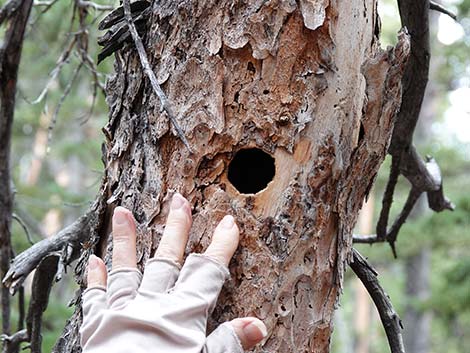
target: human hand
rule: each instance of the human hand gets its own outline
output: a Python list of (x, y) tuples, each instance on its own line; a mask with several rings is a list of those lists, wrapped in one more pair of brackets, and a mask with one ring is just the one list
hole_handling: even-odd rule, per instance
[(190, 203), (180, 195), (174, 194), (164, 232), (154, 257), (147, 262), (143, 276), (137, 268), (136, 259), (136, 231), (135, 222), (131, 212), (121, 206), (115, 209), (113, 219), (113, 239), (112, 270), (108, 277), (105, 265), (101, 259), (92, 254), (88, 267), (88, 287), (83, 294), (83, 323), (80, 329), (82, 349), (84, 353), (219, 353), (241, 353), (257, 344), (266, 336), (266, 327), (261, 321), (253, 317), (241, 318), (224, 323), (206, 338), (206, 327), (207, 319), (214, 307), (223, 284), (229, 276), (228, 265), (238, 245), (239, 231), (232, 216), (225, 216), (215, 230), (212, 241), (204, 254), (190, 254), (181, 269), (181, 265), (192, 221)]

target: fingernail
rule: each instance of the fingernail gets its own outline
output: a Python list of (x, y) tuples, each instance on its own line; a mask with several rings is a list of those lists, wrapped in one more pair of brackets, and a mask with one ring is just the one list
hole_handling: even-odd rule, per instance
[(267, 331), (266, 327), (262, 321), (258, 320), (254, 320), (247, 325), (243, 327), (243, 331), (247, 338), (256, 341), (254, 340), (259, 340), (259, 332), (260, 334), (261, 332), (263, 340), (267, 335)]
[(234, 226), (234, 220), (233, 216), (229, 215), (226, 215), (222, 220), (220, 223), (221, 228), (230, 229)]
[(185, 200), (183, 196), (181, 194), (177, 193), (175, 193), (172, 198), (172, 201), (170, 207), (172, 210), (176, 210), (180, 208), (185, 204)]
[(125, 211), (119, 207), (115, 209), (113, 219), (114, 223), (118, 225), (123, 225), (129, 222)]
[(98, 266), (98, 257), (96, 255), (92, 254), (89, 258), (89, 270), (93, 270), (97, 268)]

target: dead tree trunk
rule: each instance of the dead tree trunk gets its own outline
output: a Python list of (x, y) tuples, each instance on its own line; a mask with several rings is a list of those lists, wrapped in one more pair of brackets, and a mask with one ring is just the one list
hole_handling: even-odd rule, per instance
[[(107, 83), (107, 100), (110, 107), (109, 123), (105, 127), (105, 176), (96, 212), (98, 221), (91, 224), (96, 252), (109, 259), (109, 226), (106, 222), (115, 206), (122, 205), (132, 210), (139, 224), (138, 260), (141, 267), (152, 254), (158, 243), (167, 212), (166, 201), (175, 190), (188, 197), (193, 206), (193, 227), (187, 251), (203, 251), (218, 220), (226, 213), (234, 214), (242, 230), (240, 246), (231, 264), (232, 277), (223, 290), (209, 327), (238, 316), (255, 315), (267, 324), (269, 335), (257, 352), (328, 352), (333, 313), (342, 284), (343, 273), (351, 251), (352, 231), (359, 211), (386, 154), (401, 96), (401, 79), (409, 45), (406, 35), (402, 34), (398, 46), (382, 52), (378, 43), (379, 24), (375, 1), (222, 1), (154, 1), (144, 39), (150, 63), (175, 113), (177, 122), (189, 143), (188, 149), (169, 120), (143, 71), (136, 50), (131, 45), (116, 55), (115, 74)], [(55, 351), (70, 352), (77, 350), (77, 330), (80, 313), (79, 308)], [(78, 267), (79, 275), (83, 268), (83, 260)]]
[[(151, 64), (177, 115), (177, 120), (192, 149), (187, 149), (176, 135), (142, 71), (139, 59), (134, 50), (127, 50), (117, 58), (116, 73), (107, 86), (110, 120), (106, 128), (106, 175), (103, 195), (110, 208), (119, 204), (131, 208), (142, 226), (139, 242), (139, 261), (143, 265), (157, 245), (166, 214), (164, 202), (175, 189), (187, 197), (193, 205), (194, 221), (188, 251), (202, 251), (208, 243), (213, 228), (223, 213), (234, 213), (243, 231), (241, 243), (231, 267), (232, 278), (227, 284), (213, 316), (212, 325), (237, 316), (254, 315), (264, 320), (269, 328), (269, 336), (260, 351), (277, 352), (328, 352), (333, 311), (341, 285), (344, 266), (351, 248), (351, 231), (364, 198), (386, 153), (396, 112), (400, 102), (400, 80), (408, 48), (403, 37), (398, 47), (385, 53), (378, 48), (377, 37), (378, 25), (375, 1), (357, 1), (336, 3), (301, 1), (256, 2), (208, 1), (190, 2), (160, 1), (155, 3), (145, 40)], [(101, 232), (101, 251), (108, 249), (104, 228)]]

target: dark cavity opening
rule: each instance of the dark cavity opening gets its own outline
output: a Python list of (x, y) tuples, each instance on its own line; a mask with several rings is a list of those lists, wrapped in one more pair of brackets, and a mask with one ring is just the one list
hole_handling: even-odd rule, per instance
[(274, 158), (260, 149), (254, 148), (250, 149), (243, 149), (237, 152), (229, 165), (228, 172), (228, 179), (240, 193), (253, 194), (263, 190), (274, 177), (275, 173), (275, 167)]

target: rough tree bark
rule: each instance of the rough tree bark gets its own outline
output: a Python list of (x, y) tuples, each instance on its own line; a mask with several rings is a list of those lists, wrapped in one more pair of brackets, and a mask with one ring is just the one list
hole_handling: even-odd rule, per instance
[[(117, 204), (132, 209), (139, 224), (138, 259), (142, 267), (157, 245), (167, 213), (165, 202), (174, 191), (179, 191), (192, 202), (194, 220), (187, 251), (202, 251), (207, 245), (216, 222), (226, 213), (235, 214), (242, 231), (241, 243), (231, 266), (232, 278), (226, 285), (210, 323), (210, 327), (237, 316), (256, 315), (266, 322), (270, 334), (258, 351), (273, 352), (328, 352), (332, 326), (332, 316), (340, 289), (345, 265), (349, 258), (352, 240), (351, 231), (362, 203), (386, 154), (401, 93), (400, 81), (408, 52), (408, 38), (402, 33), (398, 46), (385, 52), (380, 49), (377, 38), (379, 27), (375, 1), (328, 2), (295, 1), (207, 1), (193, 2), (158, 1), (154, 3), (144, 41), (152, 67), (176, 114), (177, 120), (192, 149), (186, 148), (175, 132), (143, 72), (136, 50), (128, 49), (117, 54), (114, 77), (106, 85), (111, 118), (104, 130), (106, 137), (106, 171), (101, 198), (107, 201), (107, 216)], [(266, 188), (255, 194), (241, 194), (228, 178), (229, 165), (238, 150), (257, 147), (275, 159), (275, 175)], [(109, 225), (103, 223), (97, 232), (98, 252), (109, 259)], [(242, 160), (237, 172), (242, 175), (251, 173)]]
[[(187, 2), (165, 0), (153, 2), (144, 41), (151, 65), (176, 115), (176, 120), (189, 144), (188, 149), (169, 120), (142, 69), (138, 55), (131, 45), (116, 54), (115, 75), (107, 82), (107, 99), (110, 109), (109, 122), (104, 129), (106, 138), (104, 151), (105, 173), (100, 194), (86, 222), (90, 235), (77, 267), (79, 281), (83, 278), (87, 257), (93, 250), (108, 261), (113, 242), (108, 221), (115, 206), (122, 205), (132, 210), (139, 224), (138, 263), (142, 267), (158, 245), (167, 212), (166, 202), (175, 190), (187, 197), (193, 206), (193, 227), (186, 252), (203, 251), (218, 220), (228, 212), (236, 217), (242, 231), (240, 245), (230, 267), (232, 277), (225, 286), (210, 322), (209, 330), (219, 323), (238, 316), (254, 315), (264, 320), (270, 334), (256, 352), (328, 352), (334, 310), (341, 288), (344, 269), (351, 256), (352, 232), (359, 211), (388, 149), (396, 114), (401, 102), (401, 80), (409, 50), (409, 37), (402, 31), (397, 47), (382, 51), (377, 38), (380, 28), (375, 1), (315, 1), (302, 0), (252, 1), (204, 0)], [(274, 158), (275, 173), (268, 185), (255, 193), (244, 193), (228, 172), (229, 168), (251, 188), (264, 171), (253, 172), (261, 160), (249, 158), (231, 166), (231, 162), (239, 150), (257, 148)], [(77, 308), (53, 352), (79, 352), (78, 333), (81, 317), (80, 300), (77, 296)], [(6, 279), (14, 281), (14, 273)]]

